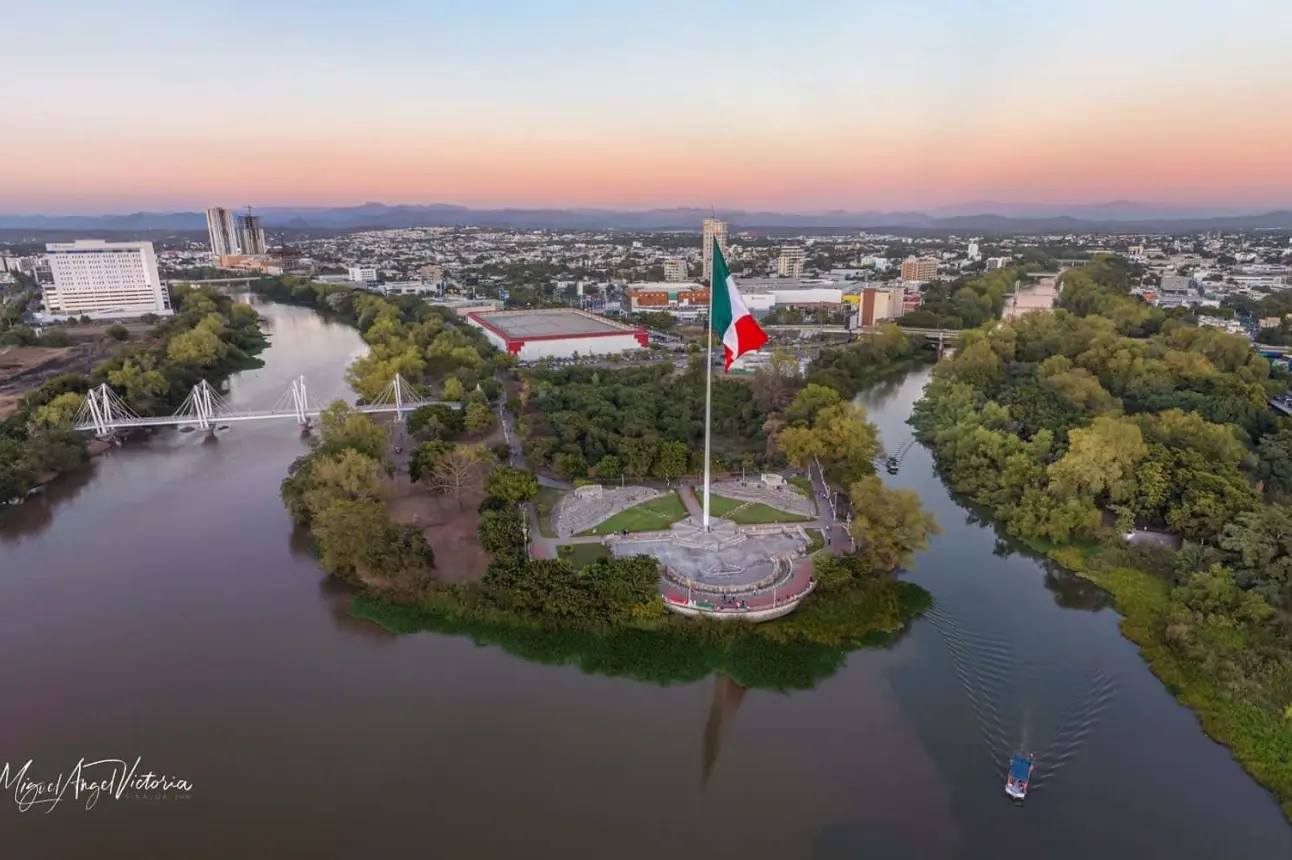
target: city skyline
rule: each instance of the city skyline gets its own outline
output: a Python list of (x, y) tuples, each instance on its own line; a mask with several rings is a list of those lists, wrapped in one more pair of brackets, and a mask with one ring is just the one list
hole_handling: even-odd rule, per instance
[(142, 0), (112, 6), (73, 0), (55, 6), (29, 4), (9, 17), (10, 31), (50, 33), (53, 39), (15, 39), (0, 58), (0, 73), (32, 83), (9, 98), (22, 133), (0, 138), (0, 212), (53, 214), (203, 210), (212, 206), (328, 206), (446, 202), (472, 207), (586, 207), (632, 209), (685, 206), (794, 211), (926, 210), (980, 199), (1018, 204), (1090, 204), (1127, 199), (1165, 204), (1279, 208), (1292, 202), (1292, 117), (1278, 108), (1292, 97), (1292, 69), (1282, 49), (1292, 34), (1292, 8), (1275, 0), (1237, 0), (1219, 8), (1200, 2), (1056, 2), (1041, 10), (1014, 0), (975, 5), (925, 0), (894, 9), (879, 3), (655, 3), (625, 10), (592, 10), (566, 0), (535, 5), (495, 0), (461, 8), (438, 3), (233, 2), (184, 8)]

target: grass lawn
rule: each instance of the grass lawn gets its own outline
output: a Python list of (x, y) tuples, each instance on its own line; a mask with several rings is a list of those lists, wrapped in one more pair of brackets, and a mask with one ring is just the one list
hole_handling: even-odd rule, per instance
[(714, 494), (710, 498), (710, 510), (713, 516), (723, 518), (740, 525), (805, 522), (810, 519), (779, 510), (761, 503), (749, 503)]
[(611, 557), (608, 550), (603, 544), (571, 544), (561, 546), (559, 550), (559, 557), (569, 563), (577, 570), (581, 569), (601, 559)]
[(549, 487), (540, 487), (538, 495), (535, 500), (535, 505), (538, 518), (539, 529), (542, 536), (548, 538), (554, 538), (558, 536), (551, 522), (551, 514), (562, 495), (562, 491)]
[(671, 491), (667, 495), (627, 508), (583, 534), (605, 534), (617, 531), (640, 532), (662, 530), (687, 516), (686, 507), (676, 491)]

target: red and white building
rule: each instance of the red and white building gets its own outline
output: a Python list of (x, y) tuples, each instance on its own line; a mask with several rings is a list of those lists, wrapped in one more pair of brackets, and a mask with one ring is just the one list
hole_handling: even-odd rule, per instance
[(499, 349), (516, 356), (520, 361), (536, 361), (546, 358), (566, 358), (581, 356), (620, 354), (646, 348), (650, 338), (645, 329), (615, 322), (600, 316), (574, 309), (542, 309), (538, 310), (472, 312), (465, 315), (468, 323), (483, 330), (491, 343)]

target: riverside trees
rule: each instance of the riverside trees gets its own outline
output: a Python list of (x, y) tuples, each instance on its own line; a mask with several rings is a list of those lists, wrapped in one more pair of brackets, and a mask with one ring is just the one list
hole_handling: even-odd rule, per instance
[[(1052, 546), (1110, 540), (1088, 563), (1114, 571), (1136, 566), (1165, 578), (1164, 602), (1128, 617), (1157, 669), (1184, 686), (1190, 704), (1212, 716), (1214, 727), (1263, 781), (1292, 804), (1292, 733), (1283, 717), (1292, 707), (1292, 511), (1287, 504), (1292, 472), (1292, 422), (1269, 409), (1268, 396), (1287, 390), (1287, 373), (1276, 371), (1243, 338), (1193, 324), (1144, 305), (1128, 294), (1129, 266), (1113, 257), (1065, 274), (1060, 311), (1028, 315), (983, 331), (966, 332), (958, 356), (939, 365), (912, 419), (921, 439), (932, 447), (947, 484), (986, 507), (1011, 535)], [(1167, 530), (1185, 540), (1179, 553), (1126, 548), (1120, 534), (1136, 526)]]
[(23, 498), (46, 473), (69, 471), (86, 461), (85, 441), (70, 429), (86, 393), (94, 386), (106, 383), (137, 412), (145, 416), (174, 409), (201, 378), (218, 379), (245, 362), (266, 342), (259, 326), (259, 316), (253, 309), (209, 288), (175, 288), (171, 291), (176, 314), (157, 327), (147, 341), (132, 342), (110, 359), (100, 364), (89, 375), (65, 374), (49, 380), (23, 397), (16, 412), (0, 424), (0, 439), (10, 439), (10, 450), (18, 460), (0, 458), (0, 505)]

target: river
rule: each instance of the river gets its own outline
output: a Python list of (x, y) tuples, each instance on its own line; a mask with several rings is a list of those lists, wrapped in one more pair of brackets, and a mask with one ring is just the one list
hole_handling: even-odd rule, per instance
[[(33, 761), (29, 777), (52, 781), (82, 759), (121, 758), (193, 784), (186, 798), (73, 801), (23, 812), (0, 796), (5, 855), (27, 859), (97, 857), (273, 858), (370, 857), (397, 851), (451, 859), (548, 856), (568, 858), (988, 858), (1271, 858), (1292, 856), (1292, 833), (1275, 804), (1164, 690), (1117, 629), (1117, 617), (1097, 590), (1006, 549), (947, 496), (924, 449), (912, 447), (892, 483), (917, 490), (944, 527), (911, 576), (934, 594), (937, 607), (887, 650), (860, 651), (814, 690), (786, 695), (739, 688), (722, 678), (663, 688), (527, 662), (462, 638), (427, 635), (397, 638), (346, 616), (346, 596), (326, 587), (277, 497), (286, 466), (307, 447), (290, 421), (239, 424), (211, 440), (173, 432), (108, 453), (89, 470), (54, 483), (43, 496), (0, 517), (0, 651), (3, 655), (0, 767)], [(317, 395), (341, 396), (343, 367), (365, 347), (354, 332), (296, 307), (261, 305), (272, 340), (261, 367), (230, 380), (234, 403), (266, 408), (303, 372)], [(862, 395), (891, 448), (910, 438), (904, 421), (928, 376), (921, 371)], [(1003, 756), (1024, 739), (1040, 753), (1035, 792), (1020, 810), (1003, 797)]]

